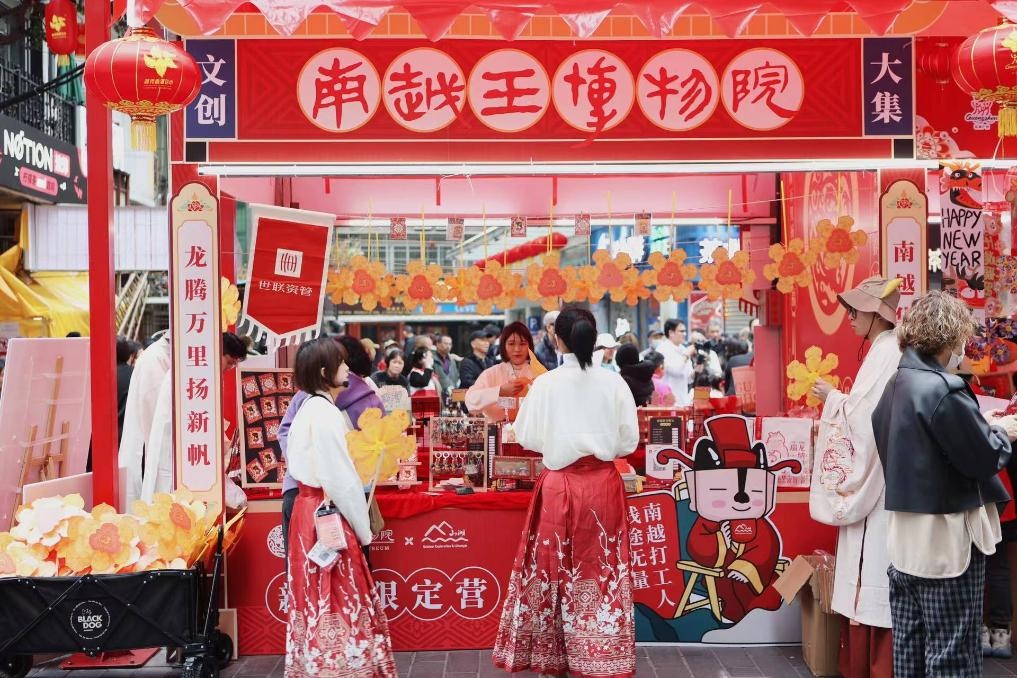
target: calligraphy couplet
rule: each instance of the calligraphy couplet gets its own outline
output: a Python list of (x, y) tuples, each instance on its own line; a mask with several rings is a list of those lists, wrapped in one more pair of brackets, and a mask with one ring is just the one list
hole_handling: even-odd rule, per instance
[(944, 288), (952, 292), (977, 311), (984, 307), (984, 227), (982, 219), (982, 180), (978, 166), (959, 165), (945, 167), (940, 182), (941, 226), (941, 248)]
[(887, 278), (901, 278), (900, 299), (897, 311), (898, 322), (912, 304), (927, 291), (927, 251), (926, 238), (928, 214), (928, 207), (926, 195), (912, 181), (898, 180), (887, 187), (880, 199), (880, 209), (882, 264), (882, 273)]
[(221, 322), (219, 256), (219, 203), (202, 183), (193, 182), (184, 185), (171, 202), (171, 299), (173, 371), (173, 420), (176, 487), (187, 489), (217, 512), (222, 510), (223, 498), (221, 387)]

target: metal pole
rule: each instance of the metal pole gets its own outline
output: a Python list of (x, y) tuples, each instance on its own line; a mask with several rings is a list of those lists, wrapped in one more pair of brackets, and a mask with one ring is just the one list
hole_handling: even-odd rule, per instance
[[(114, 257), (112, 233), (113, 227), (112, 139), (111, 112), (93, 91), (87, 91), (86, 98), (88, 188), (90, 351), (91, 370), (93, 499), (95, 504), (106, 503), (118, 508), (118, 428), (116, 398)], [(109, 0), (86, 0), (86, 51), (90, 53), (109, 39), (111, 13)]]

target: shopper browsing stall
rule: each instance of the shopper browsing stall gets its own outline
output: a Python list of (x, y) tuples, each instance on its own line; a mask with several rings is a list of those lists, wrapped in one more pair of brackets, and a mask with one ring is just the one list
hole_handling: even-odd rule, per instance
[[(518, 443), (541, 453), (546, 470), (537, 482), (512, 572), (493, 653), (494, 664), (511, 672), (528, 670), (550, 675), (609, 676), (624, 678), (635, 672), (634, 615), (629, 567), (629, 548), (624, 484), (612, 461), (633, 451), (639, 438), (635, 404), (621, 376), (593, 365), (596, 325), (591, 312), (569, 307), (561, 312), (555, 324), (556, 343), (564, 356), (563, 366), (536, 379), (521, 407), (515, 426)], [(581, 605), (577, 590), (597, 605)]]
[(967, 383), (949, 371), (957, 368), (963, 358), (964, 346), (977, 327), (962, 301), (937, 290), (915, 302), (904, 317), (896, 336), (904, 355), (873, 413), (873, 428), (886, 483), (885, 504), (888, 513), (889, 574), (895, 678), (917, 678), (927, 676), (975, 677), (983, 675), (979, 632), (982, 618), (986, 555), (992, 554), (1001, 538), (996, 504), (1010, 499), (997, 475), (1011, 458), (1011, 441), (1017, 437), (1017, 417), (989, 415), (988, 423)]
[(410, 356), (409, 363), (410, 370), (406, 376), (408, 381), (411, 396), (419, 392), (429, 392), (437, 396), (440, 390), (440, 384), (437, 375), (434, 370), (434, 354), (432, 349), (422, 345), (414, 349)]
[(837, 297), (847, 310), (851, 328), (861, 339), (860, 353), (866, 342), (872, 343), (847, 394), (818, 379), (811, 392), (824, 402), (810, 496), (811, 515), (817, 522), (840, 526), (832, 607), (847, 620), (840, 655), (840, 672), (848, 678), (889, 678), (894, 674), (888, 577), (887, 514), (884, 508), (885, 483), (872, 428), (872, 414), (902, 356), (894, 332), (901, 280), (873, 277)]
[(404, 388), (409, 392), (410, 388), (408, 377), (403, 374), (405, 363), (405, 359), (403, 353), (398, 349), (394, 348), (389, 350), (385, 357), (386, 366), (384, 370), (376, 372), (371, 376), (371, 380), (380, 388), (386, 386), (400, 386)]
[[(344, 362), (345, 350), (331, 338), (323, 337), (302, 345), (296, 356), (294, 375), (299, 390), (312, 394), (294, 418), (289, 432), (288, 461), (290, 471), (299, 484), (290, 526), (288, 560), (286, 675), (395, 676), (396, 672), (385, 615), (364, 556), (358, 545), (369, 545), (372, 538), (367, 505), (360, 478), (347, 450), (346, 435), (350, 427), (333, 404), (347, 384), (348, 369)], [(365, 664), (354, 669), (349, 662), (349, 647), (358, 648), (357, 658)], [(326, 615), (332, 622), (322, 623)]]
[(490, 421), (513, 420), (520, 400), (525, 396), (530, 385), (537, 376), (546, 371), (533, 354), (533, 338), (525, 324), (515, 321), (505, 327), (499, 340), (499, 353), (504, 361), (485, 370), (466, 393), (466, 406), (473, 413), (482, 413)]

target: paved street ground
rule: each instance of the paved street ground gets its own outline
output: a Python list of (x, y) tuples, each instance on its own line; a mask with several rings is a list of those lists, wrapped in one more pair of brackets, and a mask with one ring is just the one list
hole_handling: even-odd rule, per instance
[[(641, 678), (794, 678), (812, 675), (804, 663), (800, 647), (720, 648), (651, 646), (638, 648), (637, 675)], [(399, 678), (503, 678), (509, 675), (498, 670), (490, 663), (490, 651), (399, 653), (397, 657)], [(169, 678), (178, 676), (180, 672), (168, 667), (158, 656), (143, 669), (64, 672), (55, 663), (37, 667), (29, 675), (40, 678)], [(282, 656), (241, 657), (222, 673), (222, 678), (274, 678), (283, 676)], [(985, 676), (1017, 676), (1017, 660), (988, 659), (985, 664)], [(521, 674), (529, 678), (536, 674)]]

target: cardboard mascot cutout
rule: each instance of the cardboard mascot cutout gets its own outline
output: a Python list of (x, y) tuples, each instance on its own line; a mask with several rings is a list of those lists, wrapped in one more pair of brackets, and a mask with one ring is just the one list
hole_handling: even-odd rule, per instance
[(723, 571), (723, 576), (716, 579), (717, 594), (721, 602), (723, 617), (736, 624), (753, 609), (778, 610), (781, 604), (780, 595), (770, 586), (777, 577), (776, 568), (781, 552), (781, 541), (775, 526), (768, 518), (776, 506), (776, 471), (786, 468), (798, 474), (803, 470), (798, 460), (786, 460), (770, 465), (763, 442), (752, 444), (747, 419), (736, 415), (712, 417), (704, 423), (710, 435), (697, 440), (692, 458), (680, 450), (666, 449), (658, 453), (659, 464), (676, 458), (691, 469), (686, 473), (691, 509), (698, 515), (685, 544), (689, 557), (701, 566)]

